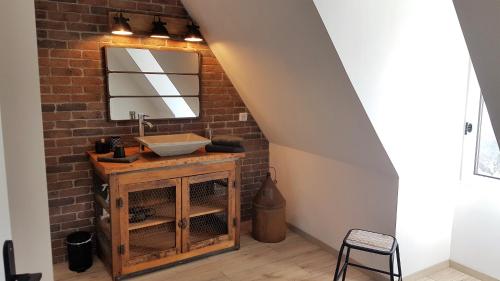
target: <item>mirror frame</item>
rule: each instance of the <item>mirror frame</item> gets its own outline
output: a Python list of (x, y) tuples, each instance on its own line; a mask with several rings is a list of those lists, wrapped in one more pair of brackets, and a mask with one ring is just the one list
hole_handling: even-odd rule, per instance
[[(109, 86), (109, 73), (142, 73), (149, 74), (147, 73), (158, 74), (166, 74), (189, 75), (194, 75), (198, 76), (199, 90), (197, 97), (199, 101), (199, 112), (198, 116), (194, 117), (168, 118), (148, 118), (148, 120), (196, 120), (202, 118), (202, 82), (201, 76), (202, 68), (202, 57), (200, 52), (196, 50), (167, 49), (155, 48), (140, 47), (132, 46), (113, 46), (111, 45), (102, 47), (103, 60), (105, 71), (105, 75), (104, 80), (106, 87), (106, 93), (107, 121), (118, 122), (137, 121), (137, 119), (115, 120), (111, 119), (111, 99), (118, 98), (147, 98), (170, 97), (178, 97), (176, 96), (166, 96), (162, 95), (152, 96), (111, 96)], [(171, 73), (169, 72), (161, 73), (126, 71), (109, 71), (106, 54), (106, 48), (128, 48), (141, 49), (154, 50), (168, 52), (180, 52), (195, 53), (198, 57), (198, 73)], [(196, 97), (191, 95), (187, 97)]]

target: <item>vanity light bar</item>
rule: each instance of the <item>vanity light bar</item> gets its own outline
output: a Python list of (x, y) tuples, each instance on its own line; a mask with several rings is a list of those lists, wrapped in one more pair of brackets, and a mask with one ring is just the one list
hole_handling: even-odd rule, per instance
[(203, 42), (204, 40), (198, 26), (189, 19), (184, 19), (165, 17), (158, 15), (153, 16), (153, 21), (149, 21), (150, 15), (116, 12), (109, 13), (111, 34), (128, 36), (132, 35), (141, 36), (148, 36), (153, 38), (172, 39), (179, 41), (194, 42)]

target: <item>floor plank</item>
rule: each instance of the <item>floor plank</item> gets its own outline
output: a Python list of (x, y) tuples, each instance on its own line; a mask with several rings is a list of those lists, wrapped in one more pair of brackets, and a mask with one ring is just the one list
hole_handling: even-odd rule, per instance
[[(194, 262), (127, 279), (131, 281), (166, 281), (170, 280), (181, 281), (308, 281), (331, 281), (336, 260), (335, 256), (293, 232), (289, 232), (286, 240), (280, 243), (268, 244), (257, 242), (248, 235), (242, 235), (240, 250), (214, 256)], [(96, 257), (95, 265), (85, 273), (75, 273), (68, 270), (66, 264), (58, 264), (54, 266), (55, 281), (113, 281), (103, 265)], [(478, 280), (451, 268), (433, 274), (418, 281), (476, 281)], [(347, 275), (346, 281), (370, 281), (370, 276), (358, 269), (350, 268)]]

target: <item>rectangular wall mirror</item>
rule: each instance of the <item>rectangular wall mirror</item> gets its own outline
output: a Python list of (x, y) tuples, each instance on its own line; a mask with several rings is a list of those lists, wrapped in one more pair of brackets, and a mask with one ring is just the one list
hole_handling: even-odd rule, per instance
[(147, 113), (150, 119), (198, 118), (200, 114), (200, 55), (196, 52), (144, 49), (117, 47), (105, 47), (108, 96), (109, 118), (114, 121), (137, 119), (137, 113)]

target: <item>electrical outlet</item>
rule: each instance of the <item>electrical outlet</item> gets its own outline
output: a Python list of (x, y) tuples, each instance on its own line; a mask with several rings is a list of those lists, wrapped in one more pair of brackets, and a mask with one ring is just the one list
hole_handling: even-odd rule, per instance
[(240, 113), (239, 114), (239, 121), (247, 121), (248, 117), (248, 113), (244, 112)]

